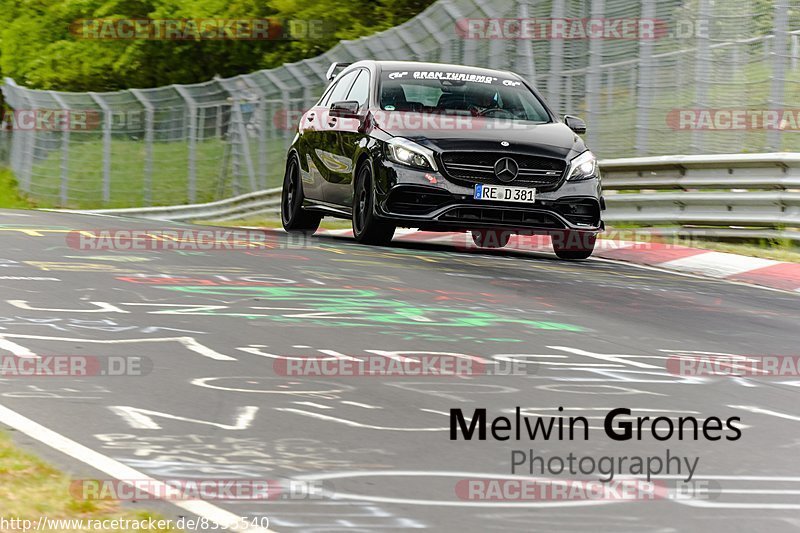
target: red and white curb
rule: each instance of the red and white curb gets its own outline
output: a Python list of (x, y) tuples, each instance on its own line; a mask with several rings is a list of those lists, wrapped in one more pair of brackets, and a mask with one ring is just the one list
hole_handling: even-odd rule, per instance
[[(605, 259), (621, 261), (679, 272), (759, 285), (776, 289), (800, 292), (800, 263), (785, 262), (662, 243), (607, 240), (600, 238), (593, 256)], [(450, 245), (476, 249), (468, 233), (443, 233), (398, 229), (393, 240), (404, 242), (420, 242)], [(548, 236), (513, 236), (505, 249), (535, 252), (553, 252)], [(336, 230), (319, 230), (322, 235), (352, 236), (352, 231), (348, 229)]]

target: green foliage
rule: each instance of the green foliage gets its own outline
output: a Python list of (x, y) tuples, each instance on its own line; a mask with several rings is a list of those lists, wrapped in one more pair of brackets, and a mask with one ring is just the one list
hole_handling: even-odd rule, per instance
[(18, 192), (17, 183), (11, 171), (10, 170), (0, 166), (0, 208), (17, 208), (21, 209), (26, 208), (37, 207), (35, 203), (25, 198)]
[[(392, 27), (422, 11), (432, 0), (140, 0), (0, 0), (0, 10), (5, 21), (0, 34), (0, 75), (14, 78), (18, 83), (35, 88), (74, 91), (100, 91), (205, 81), (216, 75), (232, 76), (320, 54), (344, 38), (356, 38)], [(293, 40), (211, 41), (101, 40), (81, 39), (70, 32), (70, 26), (82, 19), (120, 18), (135, 19), (195, 19), (202, 18), (249, 19), (271, 17), (281, 20), (323, 20), (325, 32), (311, 39)]]

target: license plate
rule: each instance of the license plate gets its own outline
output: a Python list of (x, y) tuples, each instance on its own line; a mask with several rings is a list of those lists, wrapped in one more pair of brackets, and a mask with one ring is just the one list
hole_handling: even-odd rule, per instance
[(485, 200), (500, 201), (522, 203), (535, 203), (535, 188), (494, 185), (478, 184), (475, 187), (474, 199), (479, 200)]

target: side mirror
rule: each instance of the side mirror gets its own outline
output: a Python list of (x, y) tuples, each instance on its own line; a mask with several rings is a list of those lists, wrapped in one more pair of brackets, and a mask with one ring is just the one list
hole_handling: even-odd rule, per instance
[(586, 134), (586, 123), (581, 119), (575, 116), (565, 115), (564, 120), (565, 124), (574, 132), (577, 134)]
[(339, 102), (335, 102), (331, 105), (329, 113), (330, 116), (349, 118), (360, 118), (359, 112), (360, 106), (359, 102), (355, 101), (341, 101)]

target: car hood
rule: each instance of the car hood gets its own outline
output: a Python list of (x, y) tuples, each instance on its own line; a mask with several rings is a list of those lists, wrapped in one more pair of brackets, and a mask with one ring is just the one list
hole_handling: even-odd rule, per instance
[(516, 122), (487, 120), (482, 123), (471, 123), (473, 127), (456, 129), (436, 128), (415, 131), (392, 128), (381, 128), (391, 135), (404, 137), (438, 152), (457, 151), (479, 151), (518, 152), (563, 159), (569, 159), (586, 150), (583, 140), (563, 123), (531, 124)]

